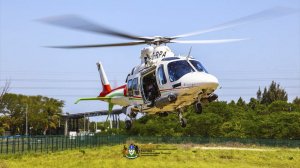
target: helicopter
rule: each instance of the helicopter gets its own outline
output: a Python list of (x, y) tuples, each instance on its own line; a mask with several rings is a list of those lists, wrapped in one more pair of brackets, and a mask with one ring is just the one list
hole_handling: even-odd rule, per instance
[(149, 45), (142, 49), (140, 57), (141, 63), (133, 68), (126, 77), (125, 84), (116, 88), (112, 89), (105, 72), (103, 66), (100, 61), (96, 64), (98, 69), (102, 85), (102, 90), (97, 97), (85, 98), (81, 98), (76, 101), (76, 105), (80, 101), (94, 100), (103, 101), (108, 103), (108, 115), (112, 112), (114, 104), (122, 107), (121, 111), (126, 115), (125, 128), (130, 129), (138, 113), (151, 114), (157, 114), (160, 116), (166, 116), (170, 113), (176, 112), (178, 114), (179, 122), (182, 127), (186, 127), (188, 121), (183, 116), (184, 110), (187, 106), (194, 105), (197, 113), (201, 115), (204, 104), (218, 100), (218, 95), (214, 93), (220, 85), (218, 79), (207, 71), (200, 61), (196, 59), (189, 54), (183, 56), (175, 55), (167, 45), (169, 43), (196, 44), (214, 44), (243, 41), (248, 39), (244, 38), (208, 40), (178, 40), (178, 39), (230, 28), (250, 22), (259, 21), (280, 17), (298, 12), (298, 10), (284, 7), (275, 7), (256, 13), (217, 25), (206, 29), (184, 34), (169, 37), (163, 36), (139, 36), (114, 30), (74, 15), (69, 15), (42, 19), (41, 21), (54, 25), (100, 34), (115, 36), (132, 40), (134, 41), (119, 43), (82, 45), (62, 46), (49, 46), (55, 48), (75, 49), (86, 48), (109, 47), (141, 45)]

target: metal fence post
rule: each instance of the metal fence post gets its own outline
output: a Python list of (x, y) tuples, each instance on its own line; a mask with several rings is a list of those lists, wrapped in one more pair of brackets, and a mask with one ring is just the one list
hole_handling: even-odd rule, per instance
[(46, 136), (45, 139), (45, 149), (48, 154), (48, 136)]
[(70, 136), (69, 143), (70, 141), (71, 151), (73, 148), (73, 141), (72, 140), (73, 136)]
[(10, 142), (11, 145), (7, 145), (10, 146), (11, 146), (11, 153), (14, 153), (14, 137), (10, 138), (12, 139)]
[(63, 147), (64, 143), (64, 136), (61, 136), (61, 149), (64, 150), (64, 145)]
[(8, 136), (6, 139), (6, 154), (8, 154)]
[(53, 137), (51, 136), (50, 135), (51, 139), (51, 150), (53, 153)]
[(24, 150), (24, 137), (22, 135), (22, 146), (21, 144), (22, 147), (21, 148), (23, 149), (21, 150), (23, 154)]
[(34, 142), (35, 154), (37, 150), (37, 144), (38, 146), (37, 142), (38, 144), (38, 138), (36, 137), (34, 138)]
[(0, 151), (2, 155), (3, 142), (3, 137), (1, 137), (1, 144), (0, 149), (1, 147)]
[(58, 151), (58, 143), (59, 137), (57, 135), (56, 140), (56, 151)]
[(27, 151), (30, 151), (30, 145), (31, 141), (30, 143), (30, 138), (31, 137), (27, 136)]
[(45, 138), (41, 138), (41, 146), (40, 144), (41, 149), (40, 151), (42, 154), (43, 150), (43, 139)]
[(66, 148), (67, 150), (69, 148), (68, 143), (68, 138), (69, 137), (65, 136), (65, 140), (66, 146), (65, 144)]

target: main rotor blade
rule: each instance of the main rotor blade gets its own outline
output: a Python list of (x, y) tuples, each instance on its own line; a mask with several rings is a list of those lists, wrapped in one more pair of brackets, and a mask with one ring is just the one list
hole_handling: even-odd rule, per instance
[(217, 40), (171, 40), (171, 43), (176, 43), (191, 44), (216, 44), (223, 43), (236, 42), (246, 40), (248, 39), (219, 39)]
[(122, 32), (111, 29), (92, 22), (78, 16), (72, 15), (63, 15), (65, 16), (51, 17), (38, 20), (49, 24), (50, 24), (67, 28), (75, 29), (95, 33), (105, 34), (115, 36), (129, 39), (140, 40), (150, 40), (152, 39), (148, 37), (141, 37)]
[(295, 13), (300, 11), (297, 9), (290, 8), (284, 7), (274, 7), (254, 14), (243, 17), (217, 25), (210, 28), (194, 32), (184, 34), (171, 37), (172, 38), (174, 39), (179, 38), (193, 36), (202, 34), (215, 31), (221, 30), (233, 27), (251, 22), (260, 21), (276, 18), (287, 15)]
[(135, 42), (131, 42), (119, 43), (103, 44), (98, 44), (86, 45), (82, 45), (66, 46), (49, 46), (47, 47), (54, 48), (58, 48), (71, 49), (88, 48), (106, 47), (125, 46), (131, 46), (136, 45), (147, 44), (147, 42), (141, 41), (137, 41)]

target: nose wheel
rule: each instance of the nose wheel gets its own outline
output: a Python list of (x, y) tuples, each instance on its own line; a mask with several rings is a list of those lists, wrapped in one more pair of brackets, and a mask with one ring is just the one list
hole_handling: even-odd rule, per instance
[(134, 106), (126, 106), (128, 107), (124, 107), (124, 113), (126, 114), (125, 123), (125, 128), (126, 130), (130, 130), (132, 128), (133, 122), (136, 118), (138, 112), (133, 110), (133, 108), (138, 108)]
[(185, 128), (187, 124), (187, 119), (183, 118), (181, 110), (180, 112), (179, 110), (178, 115), (181, 127)]
[(195, 104), (196, 113), (199, 114), (203, 113), (202, 112), (202, 104), (199, 102)]
[(125, 123), (125, 129), (130, 130), (132, 126), (132, 121), (130, 120), (126, 120)]

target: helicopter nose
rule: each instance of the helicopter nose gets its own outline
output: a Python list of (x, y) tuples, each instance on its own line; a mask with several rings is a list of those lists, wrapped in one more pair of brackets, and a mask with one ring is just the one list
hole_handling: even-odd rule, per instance
[(214, 76), (213, 75), (202, 72), (193, 72), (195, 73), (190, 73), (185, 75), (181, 78), (181, 82), (184, 87), (198, 86), (203, 88), (205, 89), (216, 90), (219, 85), (218, 79)]

